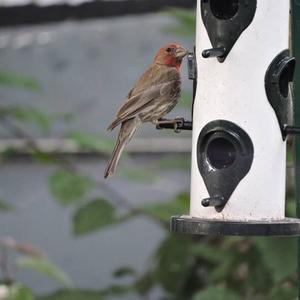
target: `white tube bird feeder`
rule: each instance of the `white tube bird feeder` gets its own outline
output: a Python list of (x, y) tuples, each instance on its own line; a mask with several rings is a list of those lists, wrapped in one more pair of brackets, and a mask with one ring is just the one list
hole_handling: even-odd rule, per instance
[(197, 73), (197, 87), (194, 101), (193, 116), (192, 163), (190, 216), (172, 217), (172, 231), (196, 234), (260, 235), (296, 235), (300, 233), (300, 220), (285, 218), (286, 142), (286, 135), (300, 131), (292, 126), (288, 117), (289, 84), (293, 79), (295, 60), (289, 53), (289, 24), (290, 0), (198, 0), (197, 7), (196, 49)]

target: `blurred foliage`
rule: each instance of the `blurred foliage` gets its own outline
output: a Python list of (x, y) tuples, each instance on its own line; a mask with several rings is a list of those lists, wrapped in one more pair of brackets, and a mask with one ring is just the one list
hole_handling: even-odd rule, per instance
[(20, 87), (25, 89), (37, 92), (37, 91), (41, 91), (41, 87), (38, 81), (34, 79), (27, 76), (23, 76), (12, 72), (2, 70), (1, 72), (0, 70), (0, 86), (16, 87)]
[[(112, 204), (103, 198), (94, 200), (86, 204), (77, 211), (73, 219), (74, 232), (81, 235), (92, 233), (96, 230), (104, 229), (108, 226), (121, 224), (135, 216), (144, 215), (158, 222), (165, 231), (165, 237), (153, 255), (148, 267), (144, 272), (140, 273), (129, 266), (118, 268), (114, 273), (115, 278), (122, 278), (126, 276), (132, 277), (132, 283), (126, 286), (122, 285), (114, 287), (114, 291), (118, 291), (119, 296), (135, 293), (137, 299), (146, 299), (152, 291), (158, 288), (162, 290), (162, 299), (176, 300), (189, 299), (222, 299), (226, 300), (237, 299), (258, 299), (291, 300), (296, 298), (296, 244), (295, 239), (287, 238), (283, 242), (282, 238), (210, 237), (199, 237), (169, 234), (168, 229), (168, 222), (171, 215), (176, 214), (186, 214), (188, 210), (189, 197), (188, 193), (181, 193), (176, 197), (167, 201), (162, 201), (137, 208), (128, 218), (116, 215), (115, 209)], [(105, 290), (85, 295), (85, 299), (108, 299), (116, 295), (109, 293)], [(69, 299), (69, 291), (63, 291), (46, 299)], [(77, 294), (82, 297), (82, 291), (74, 291), (70, 294), (75, 298)]]
[(78, 209), (73, 217), (73, 231), (75, 235), (81, 235), (96, 231), (110, 225), (117, 223), (118, 219), (117, 219), (115, 211), (115, 207), (107, 201), (103, 199), (95, 199), (82, 206)]
[(119, 278), (126, 276), (131, 276), (136, 275), (136, 271), (132, 268), (128, 266), (125, 266), (115, 270), (113, 274), (114, 277)]
[(69, 135), (69, 136), (80, 148), (84, 150), (95, 151), (109, 155), (112, 151), (114, 146), (114, 141), (105, 137), (101, 136), (97, 136), (89, 134), (87, 134), (79, 132), (74, 132)]
[(16, 261), (16, 265), (20, 268), (35, 271), (51, 279), (55, 280), (64, 285), (68, 287), (72, 287), (72, 282), (68, 275), (62, 270), (49, 261), (47, 258), (43, 257), (21, 257)]
[(11, 286), (0, 285), (0, 299), (3, 300), (33, 300), (35, 299), (34, 296), (30, 290), (26, 287), (22, 285), (18, 284), (15, 284)]
[[(3, 282), (0, 286), (0, 300), (34, 300), (35, 298), (32, 292), (26, 287), (20, 284), (14, 283), (13, 273), (12, 270), (16, 268), (30, 270), (40, 274), (58, 282), (67, 287), (72, 287), (72, 281), (66, 273), (47, 259), (40, 251), (30, 244), (24, 244), (9, 237), (0, 239), (0, 283)], [(39, 156), (52, 162), (56, 161), (45, 153), (40, 152), (34, 143), (34, 139), (18, 124), (30, 123), (42, 131), (48, 132), (54, 120), (67, 120), (68, 116), (56, 115), (49, 115), (35, 108), (19, 105), (17, 106), (0, 106), (0, 123), (18, 138), (24, 138), (28, 143), (31, 148), (33, 157)], [(88, 185), (87, 181), (81, 176), (61, 171), (54, 174), (50, 180), (53, 191), (59, 200), (70, 201), (77, 197), (69, 191), (63, 189), (70, 184), (76, 184), (77, 190), (72, 188), (76, 195), (81, 192), (84, 193), (85, 189)], [(0, 86), (15, 87), (20, 87), (30, 91), (36, 92), (41, 91), (41, 86), (35, 79), (9, 72), (0, 71)], [(0, 210), (13, 210), (14, 208), (8, 202), (0, 201)], [(14, 259), (12, 264), (8, 259), (12, 254)], [(9, 155), (13, 155), (16, 153), (12, 150)], [(17, 257), (13, 252), (20, 254)], [(58, 183), (61, 178), (62, 182)], [(1, 155), (8, 155), (6, 153)]]
[(296, 272), (297, 267), (295, 263), (295, 259), (297, 256), (297, 247), (295, 238), (286, 238), (283, 244), (282, 238), (270, 238), (267, 240), (263, 238), (256, 238), (255, 240), (256, 244), (262, 255), (262, 258), (266, 266), (272, 273), (272, 278), (276, 284), (280, 284), (284, 279), (295, 272)]
[[(15, 269), (24, 269), (33, 271), (57, 282), (67, 287), (72, 287), (72, 281), (65, 272), (48, 260), (41, 251), (30, 244), (20, 242), (10, 237), (7, 237), (0, 239), (0, 300), (4, 299), (13, 300), (18, 299), (22, 300), (27, 299), (34, 299), (32, 294), (25, 286), (14, 283), (14, 273)], [(13, 267), (9, 258), (13, 256)]]
[(22, 122), (27, 123), (34, 125), (40, 129), (45, 132), (48, 132), (50, 128), (51, 124), (51, 119), (48, 115), (37, 109), (30, 107), (25, 107), (17, 106), (19, 107), (14, 107), (9, 109), (9, 115)]
[(125, 286), (111, 286), (107, 288), (100, 291), (95, 291), (79, 289), (60, 290), (50, 295), (38, 297), (36, 300), (102, 300), (112, 298), (117, 299), (113, 297), (115, 297), (124, 295), (126, 293), (131, 293), (130, 288)]
[(39, 296), (37, 300), (86, 300), (100, 300), (104, 299), (100, 294), (99, 292), (87, 290), (66, 290), (64, 291), (60, 291), (48, 296), (40, 297)]
[(179, 193), (175, 198), (170, 201), (166, 202), (160, 202), (153, 204), (145, 206), (141, 209), (144, 212), (149, 216), (154, 219), (163, 221), (168, 222), (170, 218), (170, 216), (175, 215), (179, 213), (183, 214), (187, 214), (189, 209), (189, 202), (186, 200), (189, 199), (189, 195), (186, 193)]
[(0, 212), (3, 211), (8, 211), (13, 209), (12, 205), (10, 205), (10, 204), (3, 201), (0, 201)]
[(63, 205), (67, 205), (85, 196), (94, 183), (89, 177), (66, 170), (59, 170), (52, 174), (49, 181), (52, 194), (53, 194), (59, 203)]
[(235, 293), (227, 289), (223, 288), (213, 287), (209, 287), (198, 293), (193, 297), (193, 300), (213, 300), (211, 299), (218, 300), (237, 300), (240, 298)]

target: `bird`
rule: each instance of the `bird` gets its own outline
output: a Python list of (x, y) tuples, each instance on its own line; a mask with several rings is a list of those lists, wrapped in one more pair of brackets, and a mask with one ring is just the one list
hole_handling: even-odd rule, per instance
[(153, 62), (141, 76), (126, 97), (125, 102), (120, 108), (117, 113), (116, 119), (108, 126), (107, 130), (112, 130), (119, 125), (121, 125), (117, 140), (110, 159), (105, 170), (104, 177), (106, 178), (114, 175), (119, 159), (124, 148), (133, 136), (142, 123), (151, 122), (157, 126), (164, 123), (171, 123), (175, 125), (174, 120), (165, 120), (161, 118), (173, 109), (177, 103), (180, 96), (181, 86), (180, 68), (183, 59), (189, 52), (179, 44), (167, 44), (159, 49), (154, 58)]

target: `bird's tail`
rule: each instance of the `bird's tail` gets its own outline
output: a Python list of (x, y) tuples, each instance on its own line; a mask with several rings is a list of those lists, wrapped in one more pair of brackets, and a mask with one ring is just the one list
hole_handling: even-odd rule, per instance
[(141, 122), (139, 118), (135, 116), (135, 118), (123, 122), (118, 136), (116, 144), (114, 148), (110, 159), (108, 163), (104, 174), (104, 178), (106, 178), (112, 176), (115, 172), (118, 163), (123, 150), (126, 145), (130, 140), (139, 126)]
[(113, 175), (114, 174), (119, 160), (122, 152), (125, 146), (126, 140), (121, 141), (118, 139), (116, 144), (113, 150), (112, 155), (108, 163), (104, 174), (104, 178), (106, 178)]

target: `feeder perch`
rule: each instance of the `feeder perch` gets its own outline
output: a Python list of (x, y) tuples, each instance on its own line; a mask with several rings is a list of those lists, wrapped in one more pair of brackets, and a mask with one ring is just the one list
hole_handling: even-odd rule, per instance
[[(171, 218), (171, 231), (180, 233), (210, 235), (265, 235), (292, 236), (300, 235), (300, 219), (285, 218), (286, 143), (286, 137), (290, 134), (300, 134), (300, 128), (294, 127), (288, 113), (291, 99), (290, 84), (293, 80), (296, 60), (289, 54), (289, 24), (290, 0), (197, 0), (197, 22), (195, 55), (191, 56), (188, 62), (190, 78), (194, 80), (195, 93), (192, 124), (192, 159), (190, 212), (188, 216), (175, 216)], [(206, 59), (214, 56), (218, 59)]]

